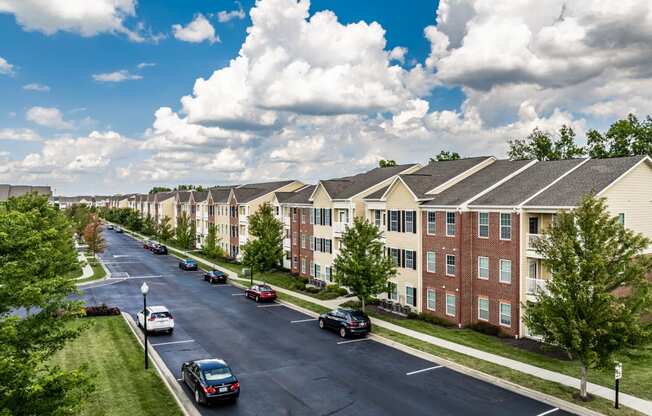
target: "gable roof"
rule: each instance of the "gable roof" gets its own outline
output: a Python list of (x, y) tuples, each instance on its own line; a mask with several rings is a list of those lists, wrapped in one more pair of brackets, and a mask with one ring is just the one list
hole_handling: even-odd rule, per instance
[(347, 199), (357, 195), (374, 186), (400, 173), (417, 165), (418, 164), (404, 164), (390, 167), (378, 167), (366, 172), (355, 175), (344, 177), (325, 180), (320, 181), (321, 184), (332, 199)]
[(307, 204), (311, 204), (310, 198), (316, 187), (316, 185), (307, 185), (293, 192), (290, 192), (286, 199), (285, 203), (290, 204), (302, 205)]
[(422, 205), (441, 206), (456, 206), (460, 205), (514, 173), (532, 163), (532, 160), (519, 160), (515, 161), (507, 160), (498, 160), (463, 179), (450, 187), (435, 195), (429, 200), (422, 203)]
[(227, 203), (232, 187), (213, 187), (208, 190), (214, 203)]
[(191, 198), (193, 191), (176, 191), (176, 197), (179, 202), (189, 202)]
[(539, 161), (522, 172), (485, 194), (475, 199), (469, 203), (469, 206), (489, 206), (510, 207), (519, 205), (556, 180), (586, 160), (587, 159), (566, 159), (568, 160), (548, 161)]
[(600, 159), (590, 159), (549, 188), (526, 203), (524, 207), (541, 207), (545, 206), (558, 207), (570, 207), (577, 206), (584, 195), (592, 193), (599, 193), (648, 156), (633, 156), (627, 157)]
[(193, 196), (194, 201), (197, 203), (206, 201), (208, 196), (208, 191), (194, 191)]
[(247, 184), (233, 188), (235, 199), (240, 204), (249, 202), (294, 182), (293, 180), (284, 180), (286, 181), (281, 181)]

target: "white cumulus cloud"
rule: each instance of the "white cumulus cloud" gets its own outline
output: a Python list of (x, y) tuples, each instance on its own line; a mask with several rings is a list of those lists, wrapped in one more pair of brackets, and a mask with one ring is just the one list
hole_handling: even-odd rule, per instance
[(26, 128), (17, 129), (9, 128), (2, 128), (0, 131), (0, 140), (25, 141), (36, 141), (40, 140), (40, 136), (34, 130)]
[(14, 71), (14, 66), (2, 57), (0, 55), (0, 74), (7, 75), (12, 75)]
[(108, 73), (93, 74), (92, 77), (95, 81), (100, 82), (106, 82), (117, 83), (132, 80), (139, 80), (143, 78), (141, 75), (131, 74), (128, 70), (120, 70)]
[(224, 23), (234, 19), (238, 19), (241, 20), (245, 18), (245, 13), (242, 6), (240, 2), (236, 1), (237, 6), (238, 4), (238, 9), (227, 11), (225, 10), (218, 12), (217, 16), (219, 22)]
[(46, 92), (50, 91), (50, 87), (46, 85), (35, 83), (31, 83), (23, 86), (23, 89), (29, 91), (42, 92)]
[(172, 28), (175, 38), (182, 41), (193, 43), (200, 43), (206, 41), (212, 44), (220, 41), (219, 37), (215, 34), (215, 29), (205, 16), (201, 14), (197, 14), (191, 22), (187, 25), (185, 27), (180, 24), (174, 24)]
[(56, 129), (73, 129), (73, 123), (65, 120), (60, 110), (54, 107), (44, 107), (37, 106), (29, 108), (26, 114), (26, 119), (39, 125)]

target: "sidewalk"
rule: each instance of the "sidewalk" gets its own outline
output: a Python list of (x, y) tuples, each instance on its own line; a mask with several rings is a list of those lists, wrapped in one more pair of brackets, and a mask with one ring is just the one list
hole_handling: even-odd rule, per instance
[(86, 260), (86, 258), (83, 252), (78, 252), (78, 261), (81, 263), (85, 263), (85, 264), (82, 269), (83, 272), (81, 276), (76, 279), (80, 280), (88, 278), (92, 276), (93, 276), (94, 272), (92, 268)]
[[(579, 389), (580, 381), (579, 379), (501, 356), (452, 342), (416, 331), (376, 318), (371, 318), (373, 324), (380, 327), (444, 348), (479, 359), (503, 366), (545, 380), (558, 383), (572, 388)], [(652, 401), (646, 400), (620, 392), (619, 399), (621, 404), (648, 415), (652, 415)], [(332, 309), (345, 300), (341, 298), (327, 301), (323, 301), (300, 293), (268, 284), (278, 292), (287, 294), (299, 299)], [(202, 258), (181, 250), (168, 248), (172, 251), (178, 252), (187, 257), (206, 264), (225, 273), (232, 279), (242, 280), (236, 273)], [(587, 382), (587, 390), (590, 394), (614, 401), (615, 393), (613, 389)], [(130, 232), (145, 239), (137, 233)], [(255, 283), (263, 283), (255, 279)]]

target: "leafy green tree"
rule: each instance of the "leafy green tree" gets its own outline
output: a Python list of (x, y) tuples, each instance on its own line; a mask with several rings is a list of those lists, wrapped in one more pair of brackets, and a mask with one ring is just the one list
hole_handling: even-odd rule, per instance
[(395, 161), (393, 160), (387, 160), (381, 159), (379, 162), (379, 167), (383, 168), (388, 167), (393, 167), (397, 165)]
[(91, 379), (81, 367), (70, 372), (50, 363), (50, 358), (68, 342), (78, 336), (82, 329), (79, 325), (70, 323), (80, 314), (82, 303), (70, 300), (70, 296), (76, 293), (75, 281), (69, 275), (78, 268), (77, 256), (72, 244), (72, 225), (62, 212), (48, 204), (47, 198), (32, 194), (18, 198), (10, 198), (0, 215), (0, 415), (25, 416), (38, 414), (57, 415), (72, 415), (78, 413), (81, 402), (92, 390)]
[(590, 130), (587, 134), (587, 149), (589, 156), (596, 158), (618, 157), (640, 155), (648, 155), (652, 156), (652, 118), (648, 115), (645, 120), (641, 121), (633, 114), (629, 114), (626, 119), (619, 120), (613, 123), (605, 134), (603, 134), (595, 130)]
[(175, 231), (175, 241), (181, 248), (188, 249), (192, 248), (194, 242), (193, 229), (194, 225), (193, 222), (184, 211), (179, 217), (178, 215)]
[(216, 258), (225, 256), (222, 250), (218, 245), (219, 237), (217, 237), (216, 228), (215, 224), (209, 224), (207, 234), (202, 247), (202, 252), (206, 255), (210, 257)]
[(150, 188), (149, 194), (152, 194), (160, 192), (170, 192), (171, 190), (171, 188), (159, 186), (155, 187), (154, 186), (151, 190)]
[(242, 263), (251, 269), (252, 277), (255, 272), (261, 272), (273, 269), (281, 265), (283, 254), (282, 242), (283, 238), (283, 225), (275, 216), (272, 207), (267, 203), (262, 205), (254, 214), (249, 217), (249, 241), (242, 247), (243, 257)]
[(173, 232), (170, 219), (168, 216), (164, 216), (158, 225), (157, 235), (160, 240), (164, 242), (170, 241), (173, 237)]
[(66, 214), (71, 221), (74, 231), (80, 238), (90, 220), (90, 212), (89, 208), (84, 205), (74, 205), (66, 209)]
[(185, 185), (181, 184), (174, 188), (175, 191), (186, 191), (193, 190), (201, 192), (207, 190), (201, 185)]
[(451, 152), (442, 150), (439, 154), (429, 159), (430, 162), (441, 161), (458, 160), (462, 157), (456, 152)]
[(152, 236), (156, 234), (156, 226), (155, 222), (149, 213), (143, 220), (142, 233), (148, 236)]
[[(544, 238), (539, 239), (535, 247), (544, 257), (543, 262), (551, 270), (552, 276), (545, 291), (538, 293), (536, 302), (526, 305), (524, 321), (531, 332), (542, 337), (545, 342), (558, 346), (581, 363), (580, 398), (587, 399), (586, 384), (588, 369), (613, 365), (613, 356), (624, 350), (649, 341), (652, 334), (652, 325), (643, 323), (642, 315), (652, 307), (651, 283), (645, 277), (652, 269), (652, 258), (642, 254), (651, 242), (644, 237), (625, 228), (616, 217), (610, 217), (606, 209), (605, 200), (587, 195), (575, 211), (559, 213), (553, 226), (543, 232)], [(625, 295), (617, 295), (613, 291), (624, 286), (630, 288)]]
[(508, 152), (509, 158), (513, 160), (533, 159), (540, 160), (556, 160), (576, 158), (582, 156), (585, 152), (583, 148), (575, 143), (576, 134), (570, 126), (563, 125), (559, 131), (559, 136), (555, 138), (549, 133), (536, 128), (524, 139), (517, 139), (508, 141), (510, 148)]
[(345, 231), (341, 239), (342, 247), (339, 254), (334, 262), (335, 280), (339, 285), (347, 287), (360, 299), (363, 312), (366, 302), (369, 298), (386, 290), (388, 279), (396, 274), (396, 269), (392, 260), (384, 254), (383, 245), (381, 241), (382, 233), (378, 227), (367, 220), (355, 216), (353, 225)]

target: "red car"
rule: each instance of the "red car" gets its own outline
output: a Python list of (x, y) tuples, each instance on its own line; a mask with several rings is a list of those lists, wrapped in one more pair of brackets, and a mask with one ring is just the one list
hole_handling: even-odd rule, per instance
[(255, 285), (245, 291), (245, 296), (255, 300), (256, 302), (265, 301), (272, 301), (276, 300), (277, 296), (276, 292), (270, 286), (266, 285)]

